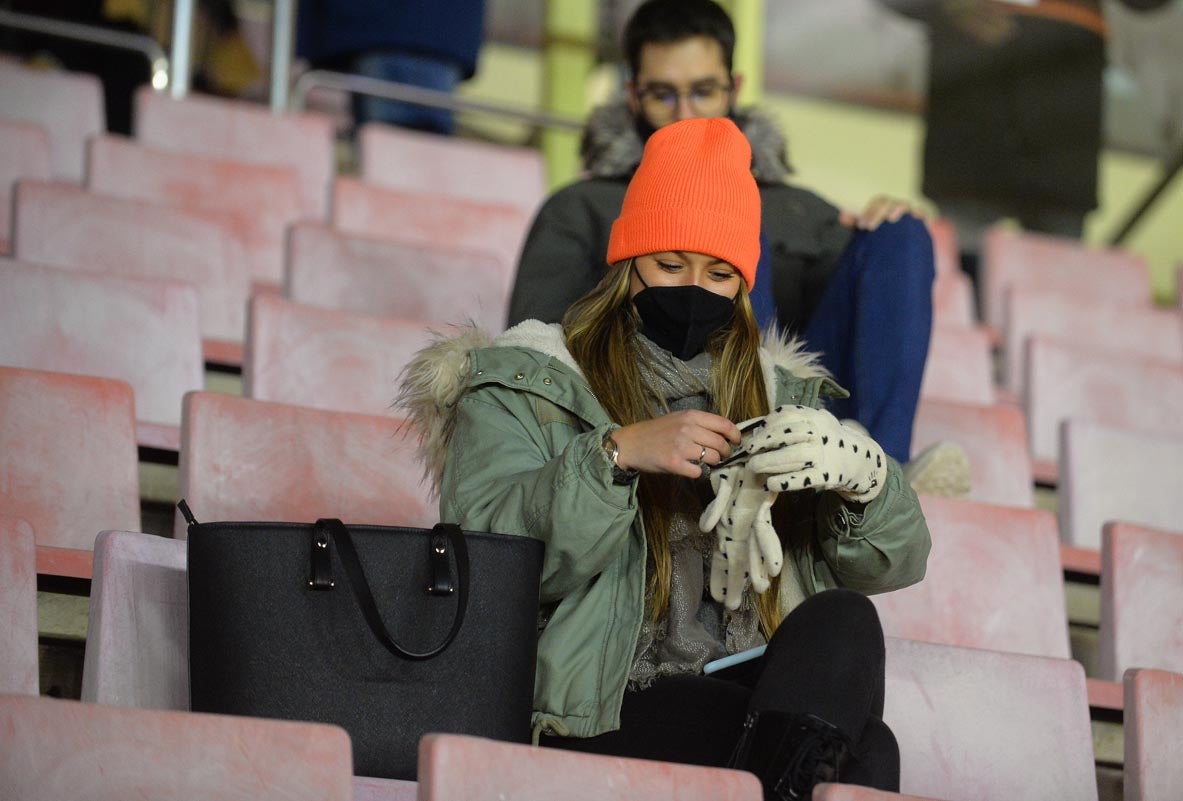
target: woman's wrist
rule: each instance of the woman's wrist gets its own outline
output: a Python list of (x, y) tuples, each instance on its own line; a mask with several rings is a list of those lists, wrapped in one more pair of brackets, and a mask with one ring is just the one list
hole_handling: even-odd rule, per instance
[(629, 483), (637, 477), (638, 471), (627, 466), (621, 459), (621, 453), (618, 435), (621, 429), (617, 428), (608, 431), (603, 438), (602, 443), (603, 450), (611, 465), (614, 483), (619, 484)]

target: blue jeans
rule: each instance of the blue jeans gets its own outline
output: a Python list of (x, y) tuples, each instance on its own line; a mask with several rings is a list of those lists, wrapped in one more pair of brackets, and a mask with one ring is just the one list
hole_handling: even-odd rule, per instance
[[(419, 55), (392, 51), (380, 51), (358, 56), (353, 63), (354, 71), (365, 76), (399, 82), (451, 93), (461, 78), (461, 67), (457, 64)], [(420, 130), (450, 135), (455, 130), (452, 111), (362, 95), (353, 95), (353, 108), (355, 123), (359, 126), (366, 122), (375, 121)]]
[(901, 463), (908, 461), (914, 420), (932, 327), (932, 290), (934, 267), (932, 243), (924, 222), (908, 215), (896, 223), (885, 223), (873, 232), (858, 231), (844, 251), (820, 301), (802, 335), (811, 351), (821, 352), (821, 362), (851, 394), (849, 398), (830, 401), (829, 408), (838, 418), (853, 418), (863, 425), (889, 456)]

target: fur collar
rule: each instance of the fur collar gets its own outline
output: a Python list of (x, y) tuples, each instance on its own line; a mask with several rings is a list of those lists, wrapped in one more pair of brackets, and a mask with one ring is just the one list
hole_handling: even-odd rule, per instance
[[(633, 115), (626, 100), (594, 108), (585, 128), (581, 144), (581, 154), (587, 174), (592, 177), (615, 178), (631, 176), (641, 159), (643, 144), (636, 130)], [(753, 174), (760, 183), (783, 183), (792, 170), (788, 162), (785, 136), (776, 122), (770, 115), (752, 106), (735, 112), (734, 119), (749, 141), (753, 152)]]
[[(403, 425), (413, 431), (418, 439), (418, 457), (424, 468), (425, 478), (432, 483), (432, 494), (438, 494), (449, 443), (455, 429), (456, 405), (467, 389), (470, 370), (470, 354), (475, 350), (488, 347), (519, 347), (529, 349), (555, 359), (582, 378), (583, 374), (566, 347), (560, 325), (527, 320), (511, 328), (494, 340), (473, 326), (458, 327), (446, 332), (433, 332), (433, 341), (417, 353), (402, 373), (400, 390), (395, 405), (405, 419)], [(766, 332), (760, 354), (770, 405), (774, 405), (777, 382), (776, 372), (779, 367), (801, 378), (828, 376), (815, 353), (806, 352), (803, 342), (782, 335), (774, 329)]]

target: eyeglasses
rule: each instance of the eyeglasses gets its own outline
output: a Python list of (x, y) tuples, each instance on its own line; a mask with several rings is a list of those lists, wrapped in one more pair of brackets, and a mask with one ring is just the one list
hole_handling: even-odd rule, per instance
[(722, 113), (726, 110), (729, 94), (734, 86), (729, 81), (726, 85), (713, 80), (695, 84), (684, 92), (668, 84), (650, 84), (638, 91), (637, 96), (646, 115), (654, 122), (662, 122), (670, 120), (675, 116), (681, 99), (685, 98), (697, 116), (715, 116)]

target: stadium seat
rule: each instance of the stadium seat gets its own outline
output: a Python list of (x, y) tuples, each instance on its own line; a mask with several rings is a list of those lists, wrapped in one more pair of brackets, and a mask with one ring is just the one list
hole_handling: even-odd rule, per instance
[(756, 775), (739, 771), (582, 753), (500, 742), (483, 738), (446, 734), (428, 734), (419, 742), (419, 801), (471, 801), (475, 799), (505, 799), (515, 801), (548, 801), (561, 798), (565, 801), (598, 801), (611, 798), (625, 798), (635, 801), (759, 801), (764, 797)]
[(1020, 395), (1023, 391), (1025, 340), (1032, 335), (1050, 335), (1079, 346), (1158, 359), (1166, 362), (1183, 363), (1183, 313), (1175, 310), (1119, 306), (1052, 293), (1011, 289), (1006, 294), (1004, 386)]
[(85, 162), (84, 158), (85, 143), (88, 138), (102, 133), (106, 126), (102, 85), (95, 75), (33, 69), (10, 63), (0, 62), (0, 119), (28, 121), (39, 125), (48, 133), (51, 149), (51, 171), (55, 178), (76, 183), (83, 182)]
[(50, 147), (49, 138), (44, 128), (33, 123), (0, 119), (0, 255), (9, 253), (12, 239), (12, 200), (16, 182), (21, 179), (49, 180), (50, 174)]
[(495, 254), (504, 270), (503, 284), (507, 296), (513, 279), (519, 253), (529, 222), (529, 216), (516, 206), (505, 203), (481, 203), (453, 198), (379, 187), (354, 178), (338, 178), (334, 184), (333, 203), (333, 224), (344, 232), (430, 247), (452, 247)]
[(292, 227), (289, 233), (284, 291), (291, 300), (307, 305), (407, 319), (412, 318), (438, 325), (471, 321), (493, 334), (503, 330), (508, 306), (504, 277), (508, 271), (493, 254), (439, 247), (429, 247), (347, 235), (326, 226), (302, 222)]
[(960, 271), (945, 273), (938, 270), (933, 285), (933, 324), (937, 327), (968, 327), (976, 325), (977, 319), (974, 303), (973, 287), (971, 279)]
[(302, 218), (302, 185), (298, 173), (291, 167), (269, 166), (157, 150), (120, 137), (104, 136), (90, 140), (87, 187), (97, 193), (169, 205), (193, 211), (216, 211), (234, 215), (246, 246), (253, 277), (260, 283), (278, 285), (282, 281), (284, 241), (288, 225)]
[(1034, 505), (1032, 466), (1028, 453), (1026, 425), (1021, 410), (1007, 405), (977, 405), (922, 398), (918, 408), (913, 432), (912, 449), (914, 455), (924, 448), (942, 440), (956, 441), (965, 450), (971, 468), (971, 488), (968, 498), (976, 501), (1016, 507), (1030, 507)]
[(82, 700), (116, 706), (155, 709), (185, 710), (189, 709), (187, 555), (186, 542), (148, 534), (106, 530), (96, 538), (81, 694)]
[(230, 801), (351, 801), (351, 741), (344, 730), (328, 725), (170, 711), (128, 709), (53, 698), (0, 696), (0, 796), (16, 801), (60, 801), (69, 797), (95, 801), (220, 799)]
[(1053, 292), (1076, 298), (1094, 300), (1124, 307), (1148, 307), (1152, 300), (1147, 264), (1142, 257), (1121, 249), (1097, 250), (1086, 247), (1077, 241), (1030, 233), (1019, 233), (995, 226), (983, 238), (981, 263), (983, 320), (1000, 330), (1004, 324), (1004, 293), (1009, 288)]
[(109, 379), (0, 367), (0, 477), (0, 515), (26, 520), (36, 535), (39, 572), (90, 578), (93, 542), (98, 531), (105, 528), (140, 529), (139, 483), (133, 395), (129, 384)]
[(201, 334), (205, 339), (239, 343), (243, 341), (246, 309), (252, 278), (242, 237), (233, 216), (210, 212), (196, 212), (93, 194), (82, 189), (59, 184), (21, 182), (17, 187), (14, 256), (21, 260), (65, 268), (138, 278), (191, 282), (198, 291)]
[(981, 328), (943, 326), (933, 326), (920, 394), (922, 398), (986, 405), (994, 403), (993, 361), (989, 335)]
[(961, 272), (958, 236), (955, 225), (947, 218), (938, 217), (929, 219), (927, 223), (933, 245), (935, 266), (938, 277)]
[(1097, 787), (1084, 670), (1077, 661), (974, 649), (888, 638), (886, 644), (886, 689), (884, 719), (898, 739), (901, 761), (901, 793), (962, 801), (985, 798), (1012, 801), (1097, 801)]
[[(39, 693), (38, 628), (37, 616), (36, 556), (34, 534), (28, 523), (14, 518), (0, 517), (0, 620), (4, 621), (0, 628), (0, 693), (35, 695)], [(0, 512), (5, 510), (0, 504)]]
[(933, 799), (925, 799), (918, 796), (896, 794), (891, 792), (853, 785), (842, 784), (824, 783), (815, 788), (811, 797), (811, 801), (937, 801)]
[(1058, 501), (1060, 528), (1064, 541), (1079, 547), (1099, 549), (1102, 526), (1108, 521), (1115, 520), (1183, 531), (1183, 435), (1131, 430), (1109, 427), (1083, 420), (1068, 420), (1062, 424), (1060, 433)]
[(175, 448), (183, 393), (203, 388), (203, 370), (196, 290), (189, 284), (91, 274), (10, 261), (0, 261), (0, 365), (120, 379), (133, 385), (136, 414), (144, 443)]
[(924, 580), (908, 588), (872, 596), (887, 636), (952, 645), (1068, 659), (1070, 654), (1056, 518), (1046, 511), (989, 505), (969, 501), (921, 496), (922, 508), (931, 533), (932, 547)]
[[(429, 500), (429, 487), (421, 481), (422, 469), (416, 457), (413, 434), (401, 429), (398, 419), (322, 410), (202, 392), (185, 396), (180, 459), (179, 497), (186, 499), (198, 520), (275, 521), (312, 522), (321, 517), (336, 517), (353, 524), (431, 526), (438, 522), (437, 505)], [(186, 537), (185, 520), (177, 514), (175, 536)]]
[(1114, 521), (1105, 525), (1102, 545), (1101, 614), (1098, 644), (1098, 669), (1102, 677), (1118, 681), (1127, 669), (1137, 667), (1157, 668), (1183, 673), (1183, 526), (1168, 531)]
[(1177, 801), (1183, 797), (1183, 761), (1179, 757), (1179, 745), (1183, 740), (1183, 674), (1158, 670), (1141, 669), (1128, 671), (1124, 677), (1125, 706), (1124, 733), (1124, 801)]
[(300, 176), (302, 217), (312, 219), (328, 220), (330, 186), (335, 172), (335, 137), (332, 118), (314, 113), (275, 114), (261, 104), (190, 94), (181, 101), (143, 86), (135, 95), (135, 137), (140, 143), (164, 150), (270, 166), (288, 166), (294, 168)]
[(1111, 426), (1183, 436), (1183, 365), (1085, 347), (1042, 336), (1032, 336), (1027, 339), (1025, 409), (1029, 428), (1030, 448), (1033, 460), (1044, 465), (1036, 469), (1046, 475), (1057, 458), (1059, 428), (1061, 421), (1072, 418), (1092, 421)]
[(398, 391), (398, 376), (415, 353), (431, 341), (432, 334), (422, 322), (378, 317), (300, 305), (279, 297), (261, 294), (252, 299), (243, 368), (243, 395), (249, 398), (372, 415), (387, 415)]
[(361, 178), (366, 182), (414, 193), (446, 196), (483, 203), (512, 203), (531, 218), (546, 196), (547, 186), (544, 160), (537, 148), (515, 147), (419, 132), (380, 123), (368, 123), (359, 128), (358, 139)]

